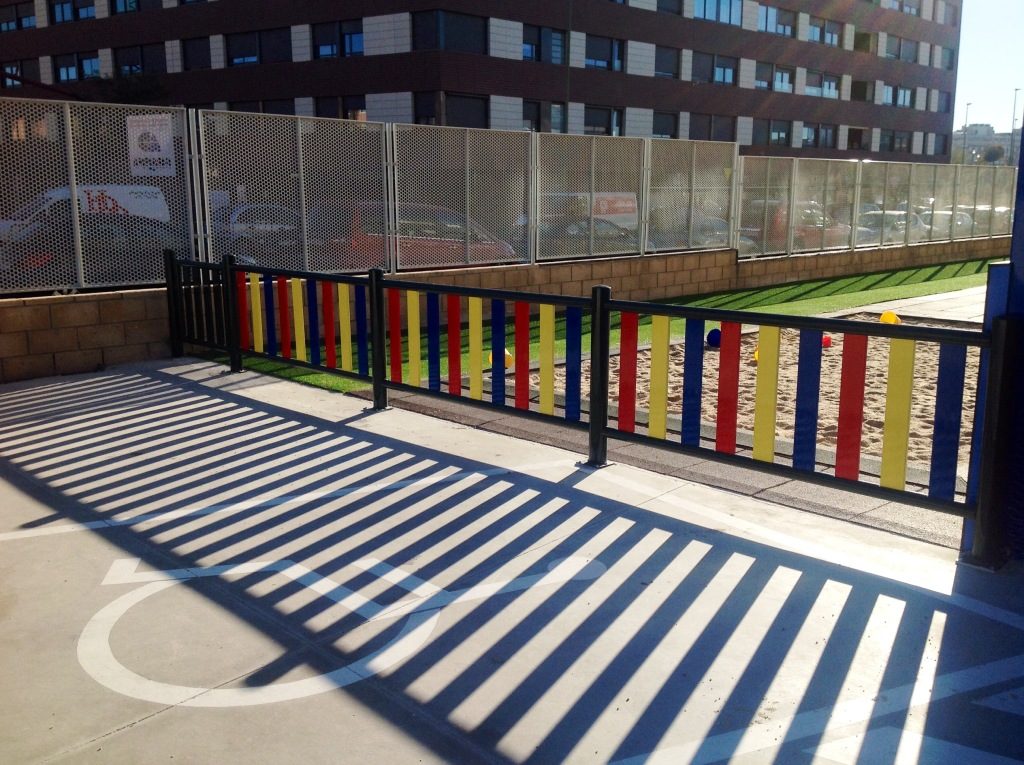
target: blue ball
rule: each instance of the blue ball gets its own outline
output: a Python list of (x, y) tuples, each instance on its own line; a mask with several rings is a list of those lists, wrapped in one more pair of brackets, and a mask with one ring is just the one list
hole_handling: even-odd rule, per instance
[(707, 334), (706, 341), (708, 347), (715, 348), (719, 348), (721, 341), (721, 332), (718, 328), (710, 330)]

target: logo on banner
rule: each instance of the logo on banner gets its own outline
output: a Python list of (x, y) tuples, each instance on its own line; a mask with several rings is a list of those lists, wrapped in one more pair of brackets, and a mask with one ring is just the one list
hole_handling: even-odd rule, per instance
[(174, 156), (172, 114), (152, 114), (127, 116), (127, 129), (129, 156), (132, 176), (176, 176), (176, 168)]

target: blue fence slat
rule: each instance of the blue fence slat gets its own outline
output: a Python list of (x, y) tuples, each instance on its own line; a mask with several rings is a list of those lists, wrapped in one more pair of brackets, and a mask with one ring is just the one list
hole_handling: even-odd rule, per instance
[(582, 315), (582, 309), (578, 307), (568, 307), (565, 314), (566, 330), (565, 351), (566, 355), (565, 362), (566, 369), (565, 392), (565, 416), (568, 421), (580, 421), (581, 397)]
[(953, 500), (955, 492), (961, 424), (967, 350), (965, 346), (945, 344), (940, 347), (936, 391), (934, 429), (929, 477), (929, 496), (936, 499)]
[(306, 278), (306, 303), (309, 332), (310, 360), (313, 365), (321, 365), (320, 325), (318, 307), (319, 299), (318, 284), (313, 278)]
[(504, 406), (506, 393), (505, 388), (505, 302), (501, 300), (491, 300), (491, 400), (493, 404)]
[(273, 356), (277, 355), (277, 341), (276, 318), (274, 302), (274, 279), (272, 275), (266, 274), (261, 277), (264, 300), (263, 299), (266, 319), (265, 326), (265, 349), (267, 354)]
[(681, 436), (682, 444), (699, 448), (700, 438), (704, 341), (705, 321), (696, 319), (687, 319), (685, 323), (684, 372)]
[(440, 305), (439, 294), (432, 292), (427, 292), (428, 345), (428, 388), (433, 391), (440, 391), (441, 384), (440, 379)]
[(815, 470), (820, 387), (822, 341), (823, 332), (804, 328), (800, 333), (794, 431), (793, 466), (800, 470), (811, 471)]
[(355, 299), (357, 354), (358, 373), (365, 376), (369, 376), (368, 330), (367, 323), (367, 302), (366, 287), (360, 283), (354, 286)]

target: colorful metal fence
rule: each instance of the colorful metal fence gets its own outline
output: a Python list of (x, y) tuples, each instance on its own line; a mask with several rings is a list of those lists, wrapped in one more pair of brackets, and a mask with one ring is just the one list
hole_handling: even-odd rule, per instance
[(966, 464), (975, 475), (980, 451), (978, 424), (990, 341), (986, 332), (845, 320), (793, 317), (610, 300), (608, 288), (595, 286), (592, 299), (436, 285), (385, 279), (379, 270), (366, 277), (336, 276), (179, 261), (168, 258), (170, 309), (176, 355), (184, 342), (227, 350), (237, 370), (243, 355), (263, 357), (372, 381), (376, 409), (387, 406), (387, 389), (405, 390), (590, 429), (590, 463), (603, 463), (607, 438), (634, 440), (769, 470), (787, 472), (966, 514), (974, 507)]
[[(618, 379), (610, 394), (615, 405), (609, 435), (666, 443), (795, 470), (850, 481), (876, 483), (883, 489), (905, 492), (913, 482), (936, 503), (965, 503), (965, 443), (971, 440), (972, 403), (977, 391), (977, 378), (966, 377), (969, 351), (974, 370), (986, 362), (980, 351), (989, 345), (983, 332), (832, 319), (811, 319), (611, 301), (608, 307), (619, 316)], [(915, 370), (915, 359), (926, 353), (938, 360), (923, 371)], [(638, 344), (638, 328), (643, 326), (649, 342)], [(786, 392), (780, 391), (780, 373), (786, 369)]]

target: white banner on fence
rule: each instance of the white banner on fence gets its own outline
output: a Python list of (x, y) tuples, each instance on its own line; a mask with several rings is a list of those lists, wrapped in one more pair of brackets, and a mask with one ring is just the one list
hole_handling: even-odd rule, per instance
[(176, 176), (176, 167), (174, 153), (172, 114), (147, 114), (126, 116), (129, 157), (132, 176)]

